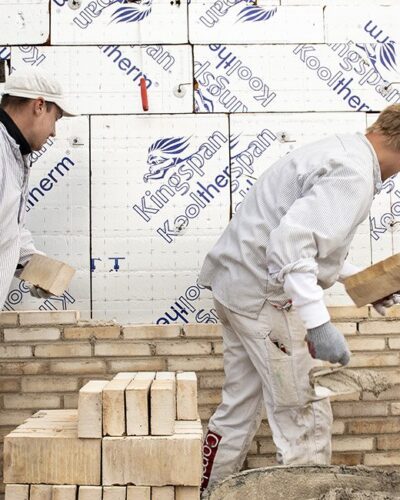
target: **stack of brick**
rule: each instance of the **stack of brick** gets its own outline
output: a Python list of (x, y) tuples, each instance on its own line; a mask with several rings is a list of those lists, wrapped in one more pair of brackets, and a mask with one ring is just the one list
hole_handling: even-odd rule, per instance
[(128, 372), (117, 374), (111, 381), (101, 380), (90, 381), (80, 390), (78, 410), (41, 410), (5, 437), (4, 448), (5, 464), (4, 468), (6, 500), (145, 500), (198, 500), (200, 496), (202, 430), (197, 407), (197, 379), (195, 373), (153, 372)]
[[(123, 325), (79, 321), (75, 311), (51, 312), (25, 312), (0, 313), (0, 439), (41, 408), (60, 409), (76, 409), (78, 405), (78, 390), (92, 379), (109, 380), (120, 371), (195, 371), (199, 381), (199, 414), (204, 426), (220, 401), (222, 384), (224, 379), (221, 330), (218, 324)], [(377, 397), (367, 392), (339, 398), (332, 402), (334, 415), (333, 464), (380, 466), (394, 468), (400, 466), (400, 305), (390, 309), (386, 318), (379, 317), (372, 308), (336, 307), (329, 309), (335, 325), (344, 333), (352, 351), (351, 368), (362, 370), (372, 368), (383, 372), (394, 386)], [(276, 465), (275, 450), (267, 420), (264, 419), (252, 443), (245, 467)], [(0, 498), (4, 488), (0, 484)]]

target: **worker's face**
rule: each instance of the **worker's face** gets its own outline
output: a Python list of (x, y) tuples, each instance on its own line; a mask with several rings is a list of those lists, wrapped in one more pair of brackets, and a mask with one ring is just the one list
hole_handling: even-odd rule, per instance
[(39, 98), (33, 101), (32, 106), (33, 117), (31, 130), (29, 134), (29, 139), (28, 141), (33, 151), (40, 150), (47, 141), (49, 137), (55, 137), (56, 133), (56, 123), (62, 116), (62, 110), (54, 103), (48, 105), (43, 99)]

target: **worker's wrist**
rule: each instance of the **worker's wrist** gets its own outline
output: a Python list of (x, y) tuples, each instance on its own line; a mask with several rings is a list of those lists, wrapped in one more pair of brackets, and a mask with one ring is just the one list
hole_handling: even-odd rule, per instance
[(300, 305), (296, 307), (297, 312), (304, 325), (306, 329), (309, 329), (317, 327), (330, 321), (330, 316), (327, 308), (323, 300), (319, 300)]

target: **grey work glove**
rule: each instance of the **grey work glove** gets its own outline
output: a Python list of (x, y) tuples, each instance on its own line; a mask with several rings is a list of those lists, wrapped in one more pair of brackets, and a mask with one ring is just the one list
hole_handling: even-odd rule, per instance
[(308, 329), (305, 339), (308, 345), (308, 350), (313, 358), (328, 361), (331, 363), (339, 363), (342, 365), (347, 365), (350, 360), (350, 352), (343, 335), (331, 322), (328, 322), (312, 329)]
[(38, 298), (46, 299), (52, 296), (52, 294), (41, 288), (37, 286), (33, 285), (31, 285), (29, 289), (31, 296)]
[(386, 314), (386, 308), (389, 308), (396, 304), (400, 304), (400, 292), (397, 292), (372, 303), (372, 305), (374, 308), (380, 315), (385, 316)]

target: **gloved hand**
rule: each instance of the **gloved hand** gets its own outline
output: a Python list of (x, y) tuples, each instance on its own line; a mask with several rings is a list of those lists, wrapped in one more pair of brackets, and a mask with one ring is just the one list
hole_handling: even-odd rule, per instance
[(386, 309), (384, 308), (389, 308), (395, 304), (400, 304), (400, 291), (399, 293), (395, 293), (381, 299), (371, 304), (374, 308), (380, 315), (385, 316), (386, 314)]
[(308, 329), (305, 339), (308, 345), (308, 350), (313, 358), (327, 361), (334, 363), (338, 362), (342, 365), (347, 365), (350, 360), (350, 352), (343, 335), (331, 322), (328, 322), (312, 329)]
[(41, 298), (45, 299), (50, 297), (53, 295), (52, 294), (41, 288), (37, 286), (33, 285), (31, 285), (29, 290), (31, 295), (32, 296), (36, 298)]

